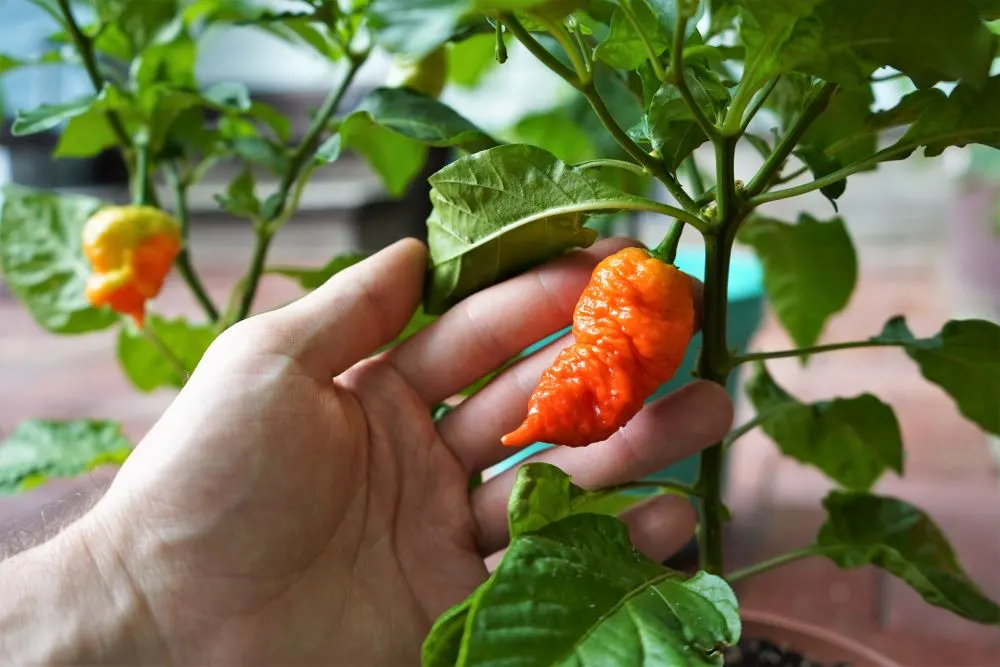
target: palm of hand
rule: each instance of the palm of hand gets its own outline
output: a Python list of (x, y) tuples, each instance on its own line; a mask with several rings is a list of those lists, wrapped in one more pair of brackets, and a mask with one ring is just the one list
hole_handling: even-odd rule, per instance
[[(506, 503), (515, 474), (510, 470), (468, 493), (468, 477), (511, 453), (499, 445), (500, 436), (518, 424), (534, 382), (564, 342), (524, 359), (435, 425), (429, 408), (498, 366), (533, 341), (564, 325), (592, 267), (614, 246), (593, 249), (481, 293), (446, 314), (441, 321), (383, 355), (365, 359), (399, 332), (417, 304), (425, 257), (419, 244), (403, 243), (342, 274), (295, 304), (235, 326), (213, 345), (189, 383), (131, 457), (98, 508), (140, 599), (153, 634), (174, 662), (389, 665), (414, 663), (433, 618), (474, 590), (488, 574), (484, 558), (506, 546)], [(728, 430), (733, 413), (724, 389), (700, 382), (655, 403), (605, 443), (578, 450), (555, 449), (533, 457), (559, 465), (585, 488), (618, 484), (646, 475), (713, 442)], [(664, 558), (686, 541), (694, 525), (691, 507), (665, 495), (635, 508), (627, 517), (636, 545), (655, 558)]]

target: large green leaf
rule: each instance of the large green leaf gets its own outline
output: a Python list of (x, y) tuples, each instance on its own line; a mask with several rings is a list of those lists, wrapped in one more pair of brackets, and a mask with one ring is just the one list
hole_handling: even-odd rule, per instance
[(962, 79), (975, 83), (985, 80), (995, 51), (995, 40), (967, 0), (881, 0), (875, 3), (864, 0), (737, 0), (742, 8), (741, 36), (747, 47), (747, 67), (743, 84), (756, 91), (766, 80), (779, 73), (797, 71), (846, 84), (860, 83), (880, 66), (891, 66), (907, 74), (922, 88), (940, 81)]
[(807, 129), (800, 142), (800, 146), (819, 150), (845, 165), (865, 159), (877, 150), (877, 138), (876, 133), (867, 129), (874, 98), (871, 87), (867, 83), (862, 85), (842, 87), (837, 90), (826, 108), (816, 121)]
[(569, 167), (551, 154), (537, 147), (513, 144), (463, 157), (430, 177), (433, 211), (427, 223), (431, 258), (431, 274), (425, 295), (425, 307), (429, 313), (438, 314), (470, 294), (548, 260), (574, 247), (586, 247), (593, 243), (597, 235), (582, 225), (594, 213), (655, 208), (657, 204), (607, 185), (595, 172)]
[(182, 318), (170, 320), (154, 315), (146, 318), (145, 326), (156, 338), (157, 342), (150, 340), (149, 336), (129, 325), (122, 327), (119, 334), (117, 348), (119, 362), (125, 375), (138, 390), (145, 392), (151, 392), (162, 387), (181, 388), (198, 364), (215, 337), (215, 327), (211, 325), (194, 325)]
[(84, 158), (93, 156), (117, 145), (117, 138), (110, 124), (104, 111), (96, 108), (91, 108), (81, 114), (70, 119), (61, 133), (58, 143), (53, 153), (53, 157), (64, 158)]
[(391, 196), (400, 196), (424, 166), (427, 152), (426, 146), (417, 141), (378, 124), (367, 112), (359, 111), (348, 116), (340, 125), (339, 132), (326, 141), (317, 151), (316, 159), (321, 162), (334, 162), (344, 150), (353, 150), (365, 157), (368, 162), (380, 177)]
[(98, 94), (89, 94), (64, 103), (41, 105), (31, 110), (19, 112), (11, 128), (12, 135), (23, 136), (48, 131), (58, 126), (65, 121), (87, 112), (98, 99)]
[(543, 667), (594, 664), (642, 666), (663, 665), (720, 666), (722, 648), (738, 641), (741, 628), (735, 595), (723, 579), (701, 572), (688, 580), (641, 555), (629, 541), (627, 527), (615, 518), (577, 513), (514, 540), (488, 582), (474, 597), (456, 665), (463, 666)]
[(81, 249), (81, 233), (87, 219), (103, 205), (99, 200), (88, 197), (59, 195), (12, 185), (3, 187), (0, 209), (0, 266), (6, 286), (22, 301), (37, 323), (51, 332), (65, 334), (88, 332), (107, 328), (117, 321), (117, 316), (109, 310), (92, 308), (86, 300), (84, 287), (91, 270)]
[(513, 142), (528, 144), (547, 150), (564, 162), (573, 163), (583, 162), (597, 157), (596, 149), (589, 134), (577, 124), (566, 121), (565, 110), (559, 107), (550, 110), (534, 113), (520, 118), (510, 132)]
[(379, 43), (389, 51), (416, 58), (424, 55), (449, 39), (456, 31), (464, 18), (479, 10), (519, 10), (531, 8), (541, 8), (548, 4), (556, 5), (566, 0), (372, 0), (369, 9), (372, 25)]
[(612, 490), (587, 491), (573, 484), (569, 475), (553, 465), (539, 462), (525, 463), (519, 468), (508, 504), (508, 519), (511, 539), (539, 530), (545, 526), (571, 515), (585, 513), (614, 515), (636, 503), (650, 497), (646, 494), (616, 492)]
[(53, 478), (75, 477), (101, 465), (122, 463), (131, 451), (132, 445), (122, 432), (119, 424), (107, 421), (79, 420), (74, 421), (30, 420), (20, 423), (0, 446), (0, 496), (26, 490)]
[(936, 156), (949, 146), (963, 146), (969, 143), (977, 143), (1000, 148), (1000, 114), (991, 112), (1000, 106), (1000, 76), (989, 77), (984, 86), (978, 88), (968, 84), (960, 84), (946, 97), (940, 94), (928, 95), (910, 101), (907, 109), (918, 108), (920, 112), (914, 123), (898, 142), (898, 146), (925, 146), (925, 155)]
[(800, 402), (775, 383), (764, 365), (760, 363), (755, 374), (747, 383), (746, 391), (761, 418), (761, 427), (775, 442), (784, 454), (804, 463), (815, 466), (840, 485), (853, 490), (868, 490), (887, 469), (902, 473), (903, 461), (903, 447), (899, 425), (892, 408), (870, 394), (806, 404)]
[(887, 497), (857, 493), (846, 493), (834, 491), (823, 502), (829, 517), (818, 533), (817, 546), (841, 568), (849, 569), (871, 564), (886, 570), (900, 578), (916, 590), (930, 604), (944, 608), (971, 620), (988, 624), (1000, 624), (1000, 607), (985, 596), (963, 570), (944, 534), (925, 513), (903, 501)]
[(740, 233), (740, 240), (754, 248), (763, 265), (765, 287), (769, 300), (782, 324), (799, 347), (808, 347), (816, 344), (829, 318), (847, 305), (856, 283), (858, 270), (855, 251), (842, 219), (835, 218), (823, 223), (807, 214), (801, 214), (797, 224), (793, 225), (769, 218), (753, 218)]
[(956, 320), (947, 322), (940, 332), (931, 338), (918, 339), (914, 337), (902, 317), (895, 317), (887, 323), (882, 333), (872, 340), (903, 346), (909, 356), (917, 362), (924, 377), (946, 391), (956, 402), (961, 413), (987, 431), (1000, 435), (1000, 325), (984, 320)]
[(496, 146), (497, 142), (451, 108), (435, 99), (404, 88), (378, 88), (367, 95), (360, 105), (359, 110), (367, 113), (375, 123), (424, 144), (435, 146), (455, 146), (469, 152), (475, 152)]
[(281, 275), (296, 281), (306, 290), (316, 289), (338, 273), (364, 260), (366, 255), (355, 253), (348, 253), (332, 258), (325, 266), (315, 269), (310, 269), (295, 267), (277, 266), (268, 268), (267, 272), (272, 274)]

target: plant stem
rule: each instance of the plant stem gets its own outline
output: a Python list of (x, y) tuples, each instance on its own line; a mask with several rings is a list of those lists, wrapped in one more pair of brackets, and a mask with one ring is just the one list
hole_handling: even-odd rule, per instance
[(647, 56), (656, 77), (660, 81), (665, 83), (669, 80), (660, 60), (659, 55), (653, 47), (645, 30), (638, 20), (628, 2), (624, 2), (618, 5), (642, 43), (646, 52)]
[(789, 182), (795, 179), (809, 171), (809, 167), (806, 165), (794, 170), (788, 174), (779, 177), (774, 180), (774, 184), (781, 184)]
[(720, 135), (718, 129), (706, 116), (694, 98), (687, 84), (683, 65), (685, 36), (688, 16), (681, 10), (676, 20), (672, 50), (670, 73), (672, 81), (677, 88), (682, 98), (688, 107), (696, 122), (708, 138), (714, 142)]
[[(100, 94), (103, 90), (106, 83), (98, 68), (91, 40), (80, 30), (70, 7), (70, 0), (58, 0), (59, 7), (65, 19), (67, 31), (81, 59), (95, 92)], [(131, 142), (118, 114), (112, 110), (106, 110), (105, 115), (119, 145), (126, 150), (130, 148)]]
[(591, 80), (591, 74), (575, 44), (572, 37), (562, 22), (552, 20), (540, 14), (535, 17), (549, 32), (562, 48), (570, 59), (579, 81), (586, 86)]
[(693, 155), (685, 159), (683, 166), (687, 174), (692, 186), (695, 198), (699, 198), (705, 194), (706, 188), (701, 174)]
[(182, 362), (151, 329), (144, 325), (140, 328), (142, 333), (180, 376), (183, 384), (188, 380), (190, 374)]
[(578, 80), (573, 72), (554, 57), (538, 43), (516, 18), (509, 14), (503, 14), (502, 19), (505, 25), (532, 54), (552, 71), (581, 92), (588, 101), (601, 121), (618, 144), (639, 164), (664, 185), (685, 210), (696, 216), (699, 208), (671, 174), (665, 169), (661, 163), (639, 147), (616, 122), (592, 82), (584, 83)]
[[(725, 386), (731, 369), (731, 357), (727, 343), (728, 282), (732, 247), (739, 224), (746, 214), (737, 197), (734, 173), (735, 151), (738, 137), (722, 137), (715, 143), (716, 163), (716, 202), (719, 221), (712, 234), (705, 235), (705, 274), (704, 279), (702, 329), (703, 338), (697, 373), (700, 378)], [(702, 569), (715, 574), (724, 573), (723, 540), (723, 528), (727, 513), (722, 502), (722, 479), (724, 459), (724, 446), (722, 440), (702, 452), (699, 467), (699, 474), (696, 486), (703, 496), (702, 513), (699, 535), (699, 548)]]
[(215, 323), (219, 318), (219, 312), (200, 279), (192, 264), (189, 251), (190, 243), (190, 218), (187, 203), (187, 193), (186, 188), (182, 181), (176, 164), (170, 163), (164, 167), (166, 178), (174, 194), (174, 211), (181, 226), (183, 244), (175, 262), (179, 272), (210, 321)]
[(797, 405), (796, 403), (790, 402), (784, 404), (780, 404), (762, 413), (757, 414), (754, 418), (735, 428), (728, 433), (723, 440), (723, 445), (727, 449), (737, 440), (748, 433), (752, 431), (764, 422), (781, 412)]
[(745, 578), (767, 571), (788, 563), (810, 557), (822, 555), (822, 551), (816, 547), (811, 546), (789, 552), (733, 572), (725, 577), (729, 582), (734, 583)]
[(754, 99), (743, 117), (740, 129), (740, 135), (745, 134), (750, 123), (760, 110), (768, 98), (775, 88), (780, 78), (780, 76), (769, 81), (765, 87)]
[(239, 307), (235, 316), (235, 321), (240, 321), (246, 318), (251, 311), (259, 282), (262, 275), (269, 247), (275, 233), (280, 225), (271, 224), (277, 221), (285, 222), (294, 211), (286, 211), (290, 195), (302, 171), (313, 158), (322, 137), (323, 133), (340, 104), (355, 76), (367, 58), (367, 52), (362, 54), (348, 54), (350, 61), (349, 69), (339, 86), (330, 92), (308, 128), (304, 137), (293, 154), (278, 186), (276, 204), (271, 207), (269, 217), (256, 226), (256, 240), (251, 261)]
[(578, 169), (587, 169), (608, 167), (621, 169), (633, 172), (647, 177), (650, 173), (638, 164), (622, 160), (601, 158), (586, 161), (573, 166)]
[(136, 152), (136, 163), (132, 181), (133, 200), (136, 205), (147, 206), (151, 205), (152, 188), (149, 161), (149, 147), (147, 141), (140, 141), (135, 144)]
[(904, 342), (869, 340), (863, 340), (829, 344), (805, 348), (791, 350), (756, 352), (737, 356), (732, 359), (733, 366), (748, 362), (802, 356), (847, 349), (875, 347), (886, 347), (903, 346)]
[(533, 55), (548, 68), (573, 86), (579, 89), (582, 84), (574, 72), (551, 54), (534, 38), (512, 14), (501, 14), (500, 19), (507, 28), (528, 50)]
[(773, 178), (778, 174), (788, 157), (812, 123), (826, 108), (838, 86), (833, 83), (826, 83), (811, 96), (801, 114), (785, 134), (761, 167), (745, 188), (745, 196), (751, 198), (758, 195), (769, 187)]
[(682, 483), (669, 480), (640, 480), (619, 485), (604, 490), (611, 492), (622, 490), (640, 490), (644, 489), (655, 488), (693, 498), (699, 497), (698, 489)]
[(498, 64), (503, 64), (507, 61), (508, 55), (503, 35), (504, 26), (500, 20), (496, 20), (494, 25), (495, 29), (495, 58)]
[(677, 251), (684, 227), (684, 225), (680, 220), (676, 220), (671, 226), (664, 238), (658, 246), (651, 251), (652, 255), (669, 264), (673, 264), (676, 258)]
[(855, 173), (868, 169), (880, 162), (891, 159), (914, 149), (918, 146), (912, 143), (896, 144), (874, 154), (868, 158), (843, 168), (825, 176), (799, 186), (758, 194), (748, 199), (748, 203), (752, 208), (770, 202), (798, 196), (817, 190), (840, 181)]

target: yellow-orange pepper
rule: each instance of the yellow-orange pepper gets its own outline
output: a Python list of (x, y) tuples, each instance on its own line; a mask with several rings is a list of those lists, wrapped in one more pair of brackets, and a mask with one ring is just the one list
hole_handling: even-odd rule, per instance
[(520, 447), (539, 441), (554, 445), (583, 446), (605, 440), (631, 419), (642, 407), (645, 400), (674, 375), (684, 357), (695, 327), (695, 311), (690, 278), (673, 266), (653, 257), (645, 249), (627, 248), (612, 255), (598, 264), (575, 309), (573, 329), (574, 343), (562, 351), (551, 366), (543, 374), (529, 401), (528, 414), (520, 427), (502, 438), (503, 445)]
[(181, 248), (181, 230), (176, 220), (157, 208), (147, 206), (129, 205), (107, 207), (94, 214), (85, 224), (82, 235), (83, 252), (94, 269), (86, 284), (86, 297), (91, 304), (98, 307), (106, 306), (119, 313), (131, 316), (139, 327), (143, 325), (147, 301), (158, 295), (175, 259)]

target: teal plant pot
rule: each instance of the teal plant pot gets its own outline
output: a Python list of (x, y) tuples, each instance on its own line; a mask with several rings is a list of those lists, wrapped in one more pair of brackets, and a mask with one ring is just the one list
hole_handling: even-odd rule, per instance
[[(742, 351), (746, 349), (759, 327), (762, 319), (764, 304), (762, 270), (757, 258), (751, 253), (739, 251), (733, 254), (729, 290), (728, 325), (728, 340), (730, 347)], [(646, 402), (651, 402), (676, 390), (692, 381), (701, 344), (701, 333), (695, 335), (682, 364), (672, 380), (661, 386)], [(698, 474), (698, 456), (692, 456), (652, 475), (648, 479), (677, 481), (686, 484), (693, 484)], [(700, 249), (679, 252), (676, 262), (677, 266), (687, 273), (700, 279), (704, 276), (704, 254)], [(545, 443), (534, 443), (493, 467), (488, 473), (492, 476), (551, 446)], [(554, 341), (569, 331), (569, 327), (544, 339), (525, 349), (523, 354), (527, 355)], [(737, 373), (733, 373), (728, 384), (729, 392), (735, 403), (739, 377)]]

